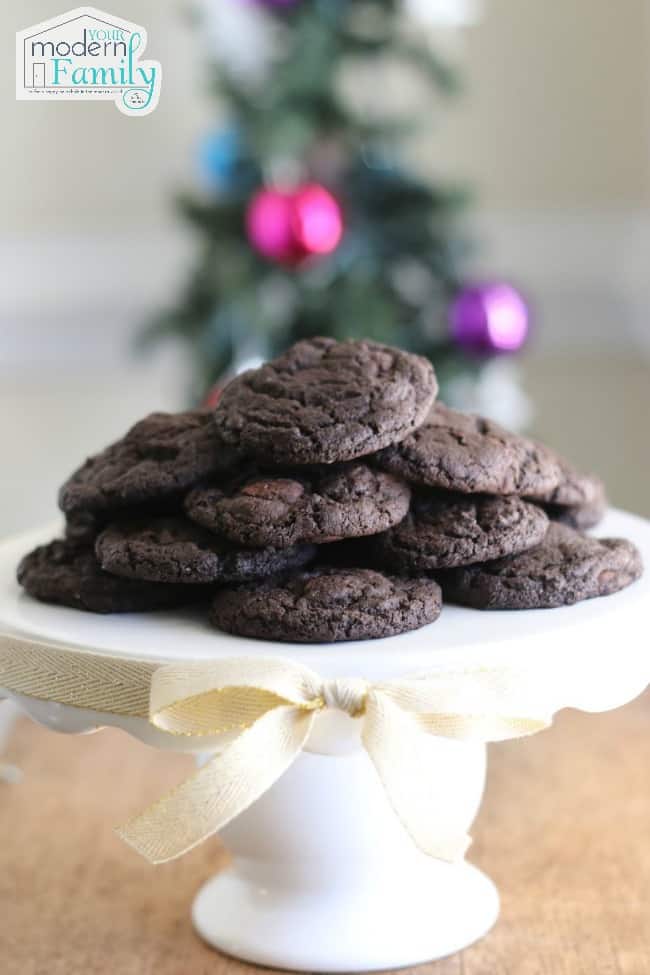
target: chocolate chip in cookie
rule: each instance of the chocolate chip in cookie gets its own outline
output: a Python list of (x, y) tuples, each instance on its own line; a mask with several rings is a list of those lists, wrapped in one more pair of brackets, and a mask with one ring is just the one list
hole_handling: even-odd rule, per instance
[(296, 545), (281, 550), (276, 548), (248, 549), (236, 546), (198, 526), (182, 516), (112, 523), (98, 537), (95, 547), (98, 560), (104, 570), (126, 578), (168, 583), (203, 584), (261, 578), (287, 569), (301, 567), (311, 560), (316, 552), (312, 545)]
[(262, 474), (237, 482), (228, 488), (212, 487), (196, 488), (186, 498), (185, 511), (192, 520), (240, 545), (251, 547), (273, 546), (283, 548), (302, 542), (323, 543), (378, 533), (401, 521), (408, 511), (411, 491), (405, 482), (390, 474), (372, 469), (362, 462), (351, 462), (333, 468), (321, 467), (311, 472), (281, 476)]
[(406, 437), (424, 421), (436, 395), (437, 385), (431, 364), (421, 357), (369, 341), (337, 342), (327, 337), (298, 342), (283, 355), (257, 369), (248, 371), (235, 378), (225, 389), (215, 412), (217, 430), (223, 442), (264, 462), (284, 465), (340, 462), (359, 458)]
[(234, 464), (236, 452), (219, 441), (210, 412), (195, 410), (176, 414), (154, 413), (135, 424), (123, 438), (87, 460), (62, 486), (59, 497), (60, 508), (68, 515), (78, 512), (91, 513), (107, 512), (178, 497), (201, 480)]
[(439, 586), (431, 578), (399, 578), (369, 569), (328, 568), (324, 567), (266, 580), (260, 583), (222, 589), (216, 594), (211, 611), (211, 621), (216, 627), (237, 635), (287, 642), (313, 643), (371, 639), (390, 636), (418, 628), (437, 619), (442, 608)]
[(548, 525), (548, 518), (542, 509), (515, 496), (455, 495), (431, 492), (418, 495), (414, 500), (411, 511), (401, 523), (376, 537), (373, 541), (376, 551), (383, 564), (409, 572), (468, 565), (524, 551), (543, 541)]
[(380, 451), (374, 459), (377, 465), (413, 483), (461, 493), (481, 493), (499, 495), (517, 494), (538, 497), (557, 488), (562, 479), (559, 463), (552, 452), (540, 444), (507, 431), (492, 421), (476, 415), (462, 413), (437, 403), (426, 423), (400, 443)]
[(521, 554), (478, 565), (448, 570), (437, 575), (446, 600), (481, 609), (522, 609), (549, 608), (570, 605), (582, 600), (612, 594), (626, 587), (640, 577), (643, 569), (640, 553), (631, 542), (621, 539), (596, 539), (585, 536), (564, 525), (551, 522), (543, 543)]

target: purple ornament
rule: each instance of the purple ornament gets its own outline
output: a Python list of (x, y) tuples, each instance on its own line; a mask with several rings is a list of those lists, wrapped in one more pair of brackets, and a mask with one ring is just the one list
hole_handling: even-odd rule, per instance
[(450, 308), (450, 329), (452, 337), (457, 345), (469, 352), (479, 354), (488, 354), (517, 351), (524, 345), (529, 329), (529, 310), (523, 297), (515, 288), (505, 283), (483, 283), (465, 286), (455, 297)]

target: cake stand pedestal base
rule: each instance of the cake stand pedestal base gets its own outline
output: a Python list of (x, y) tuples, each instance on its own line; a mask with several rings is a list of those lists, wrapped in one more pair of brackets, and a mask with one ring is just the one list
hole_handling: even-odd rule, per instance
[(369, 899), (366, 890), (329, 891), (326, 907), (318, 891), (310, 895), (290, 889), (265, 888), (243, 878), (237, 866), (205, 883), (193, 905), (193, 922), (198, 933), (208, 943), (223, 952), (252, 963), (288, 970), (323, 972), (368, 971), (399, 968), (437, 960), (466, 947), (484, 935), (498, 919), (499, 899), (494, 883), (471, 864), (448, 865), (426, 877), (424, 870), (418, 884), (407, 889), (380, 889)]
[[(196, 929), (210, 945), (248, 961), (307, 972), (358, 972), (407, 966), (436, 959), (464, 948), (489, 930), (498, 914), (498, 898), (492, 883), (468, 863), (448, 864), (426, 857), (415, 846), (398, 819), (360, 738), (361, 722), (330, 708), (316, 716), (305, 750), (274, 786), (221, 833), (233, 857), (233, 866), (206, 885), (195, 900), (193, 916)], [(621, 593), (548, 612), (484, 613), (448, 605), (437, 623), (393, 638), (326, 645), (283, 644), (232, 637), (209, 628), (200, 612), (127, 615), (101, 619), (61, 607), (43, 605), (22, 595), (15, 581), (15, 567), (23, 553), (51, 537), (51, 529), (16, 538), (0, 545), (0, 629), (39, 642), (60, 643), (70, 658), (59, 673), (46, 668), (47, 683), (57, 678), (58, 693), (41, 698), (20, 696), (19, 687), (0, 686), (0, 697), (12, 697), (29, 717), (59, 731), (79, 733), (115, 725), (154, 747), (199, 753), (211, 747), (209, 742), (165, 734), (142, 717), (88, 710), (57, 700), (77, 662), (104, 654), (129, 662), (167, 664), (255, 657), (281, 657), (309, 667), (326, 681), (350, 675), (375, 683), (423, 672), (472, 673), (479, 667), (512, 673), (523, 687), (534, 689), (535, 711), (550, 716), (566, 706), (597, 712), (619, 707), (644, 691), (650, 678), (646, 633), (650, 573)], [(482, 799), (486, 746), (431, 736), (422, 763), (423, 784), (431, 789), (442, 836), (469, 831)], [(632, 538), (650, 567), (650, 523), (624, 512), (609, 512), (598, 534)], [(467, 682), (468, 702), (473, 700), (472, 681)]]
[[(193, 906), (194, 927), (206, 942), (224, 952), (253, 963), (284, 969), (314, 972), (353, 972), (403, 967), (438, 959), (466, 947), (487, 932), (498, 917), (499, 901), (493, 882), (468, 863), (449, 864), (426, 856), (416, 849), (390, 807), (367, 754), (359, 752), (334, 756), (303, 754), (275, 786), (221, 834), (234, 857), (231, 867), (208, 882), (200, 891)], [(481, 799), (485, 770), (485, 746), (433, 739), (442, 806), (455, 822), (471, 823)]]

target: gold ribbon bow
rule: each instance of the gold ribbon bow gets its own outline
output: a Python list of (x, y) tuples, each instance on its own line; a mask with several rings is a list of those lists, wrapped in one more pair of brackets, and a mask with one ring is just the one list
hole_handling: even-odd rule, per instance
[(428, 855), (449, 861), (463, 857), (471, 839), (445, 820), (431, 747), (431, 735), (463, 740), (494, 741), (531, 734), (549, 726), (552, 715), (540, 714), (531, 697), (530, 679), (507, 670), (474, 667), (451, 671), (439, 670), (410, 679), (371, 683), (356, 678), (325, 681), (309, 669), (281, 658), (243, 658), (162, 666), (152, 675), (149, 718), (153, 725), (169, 733), (197, 738), (228, 733), (230, 742), (189, 779), (117, 831), (122, 838), (152, 863), (164, 862), (177, 857), (213, 835), (251, 805), (278, 780), (303, 750), (318, 714), (334, 707), (361, 721), (361, 741), (375, 767), (392, 806), (417, 846)]

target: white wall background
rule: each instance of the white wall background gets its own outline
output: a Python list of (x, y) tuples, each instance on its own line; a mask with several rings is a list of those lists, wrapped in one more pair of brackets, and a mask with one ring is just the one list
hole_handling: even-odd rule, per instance
[[(466, 94), (450, 109), (433, 109), (431, 132), (415, 151), (418, 166), (425, 172), (471, 181), (477, 188), (481, 202), (475, 225), (486, 246), (481, 269), (520, 281), (536, 300), (542, 325), (537, 331), (542, 348), (577, 344), (649, 349), (650, 333), (646, 308), (650, 306), (650, 3), (646, 0), (486, 0), (480, 23), (464, 31), (459, 51), (466, 77)], [(57, 0), (16, 0), (0, 5), (1, 84), (0, 223), (0, 365), (94, 357), (121, 359), (129, 336), (144, 313), (174, 290), (193, 246), (175, 221), (170, 202), (172, 190), (192, 178), (192, 153), (196, 138), (215, 109), (201, 94), (201, 46), (184, 17), (185, 0), (104, 0), (111, 11), (147, 26), (150, 54), (163, 62), (164, 82), (159, 109), (142, 120), (125, 118), (109, 105), (18, 103), (13, 98), (14, 31), (63, 11)]]

